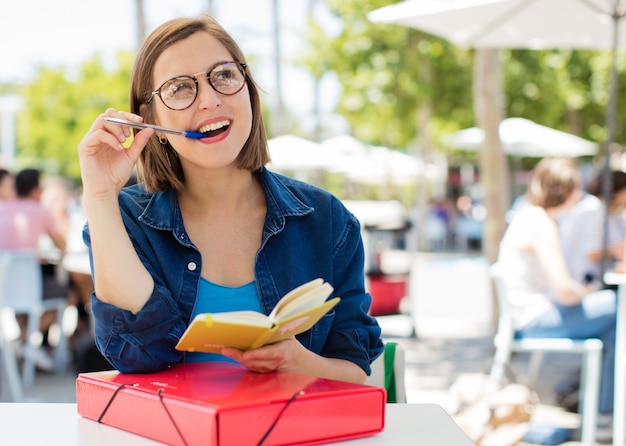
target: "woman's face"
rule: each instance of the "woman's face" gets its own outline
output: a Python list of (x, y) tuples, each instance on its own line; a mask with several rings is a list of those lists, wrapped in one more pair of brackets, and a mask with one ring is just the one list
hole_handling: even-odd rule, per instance
[(153, 76), (153, 90), (157, 89), (167, 80), (184, 75), (197, 77), (198, 83), (197, 97), (189, 108), (182, 110), (171, 110), (164, 105), (160, 98), (154, 98), (155, 115), (157, 124), (179, 130), (201, 131), (211, 126), (220, 128), (207, 137), (197, 140), (174, 135), (165, 135), (178, 154), (184, 169), (188, 170), (193, 166), (214, 169), (229, 166), (235, 167), (234, 162), (249, 137), (252, 126), (252, 109), (247, 85), (234, 95), (224, 95), (214, 90), (209, 83), (205, 74), (195, 75), (207, 71), (218, 62), (234, 60), (232, 56), (220, 42), (206, 32), (197, 32), (189, 37), (172, 45), (161, 54), (155, 64)]

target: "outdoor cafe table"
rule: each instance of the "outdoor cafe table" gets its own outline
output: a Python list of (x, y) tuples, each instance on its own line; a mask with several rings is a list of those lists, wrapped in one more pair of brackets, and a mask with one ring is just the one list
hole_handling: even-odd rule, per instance
[(620, 446), (624, 446), (626, 439), (626, 274), (611, 272), (607, 272), (604, 277), (604, 282), (609, 285), (618, 285), (617, 302), (616, 333), (615, 348), (615, 373), (614, 396), (613, 433), (613, 445)]
[[(68, 403), (0, 403), (0, 445), (88, 446), (101, 446), (120, 445), (146, 446), (162, 444), (133, 434), (83, 418), (78, 414), (76, 404)], [(385, 426), (384, 431), (373, 436), (342, 442), (336, 444), (360, 446), (413, 446), (417, 444), (432, 446), (472, 446), (473, 444), (444, 410), (436, 404), (387, 404)]]

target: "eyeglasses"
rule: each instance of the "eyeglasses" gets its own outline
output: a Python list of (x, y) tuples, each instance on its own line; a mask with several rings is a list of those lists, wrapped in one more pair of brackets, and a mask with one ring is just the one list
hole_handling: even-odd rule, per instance
[(191, 76), (179, 76), (166, 81), (156, 90), (152, 92), (150, 97), (147, 103), (150, 103), (155, 95), (158, 95), (165, 106), (173, 110), (183, 110), (189, 108), (194, 102), (198, 93), (198, 78), (202, 75), (206, 75), (208, 82), (215, 91), (224, 95), (233, 95), (239, 92), (245, 84), (246, 80), (246, 75), (245, 70), (247, 65), (239, 62), (229, 61), (222, 61), (211, 67), (208, 71), (197, 73)]

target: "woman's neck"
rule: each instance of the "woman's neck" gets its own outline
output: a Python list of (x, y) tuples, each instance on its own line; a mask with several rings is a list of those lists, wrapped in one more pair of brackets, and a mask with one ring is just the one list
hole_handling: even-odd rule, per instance
[(239, 209), (247, 207), (252, 203), (258, 203), (259, 195), (263, 193), (258, 180), (252, 172), (240, 169), (236, 169), (232, 171), (198, 177), (186, 182), (184, 189), (178, 193), (179, 202), (182, 209), (218, 209), (224, 212), (234, 212)]

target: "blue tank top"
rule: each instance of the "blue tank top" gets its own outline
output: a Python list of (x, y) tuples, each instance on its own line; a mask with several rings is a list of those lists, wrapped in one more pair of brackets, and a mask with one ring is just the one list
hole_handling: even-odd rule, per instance
[[(250, 310), (262, 312), (259, 300), (255, 282), (253, 281), (239, 287), (228, 287), (213, 283), (201, 277), (200, 280), (196, 299), (192, 313), (191, 320), (198, 314), (207, 313), (213, 313), (231, 311)], [(222, 361), (236, 362), (220, 354), (196, 352), (186, 352), (185, 357), (185, 362)]]

